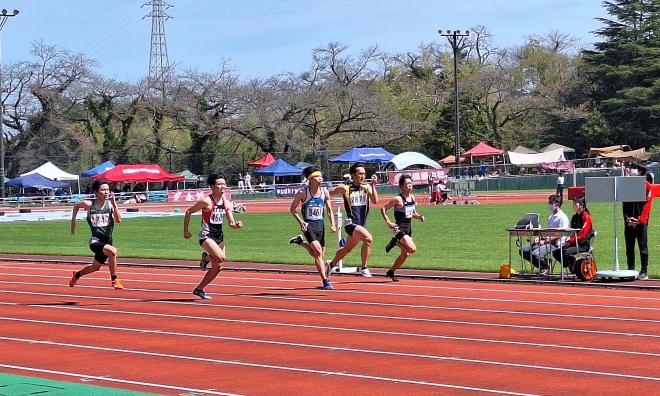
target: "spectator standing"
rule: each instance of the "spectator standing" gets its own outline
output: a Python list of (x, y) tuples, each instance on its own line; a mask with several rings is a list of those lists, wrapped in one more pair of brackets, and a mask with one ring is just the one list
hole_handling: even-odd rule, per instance
[(646, 180), (645, 185), (646, 201), (636, 202), (623, 202), (623, 208), (624, 220), (626, 225), (624, 234), (625, 240), (627, 264), (629, 270), (635, 270), (635, 241), (637, 241), (640, 256), (641, 266), (638, 279), (643, 280), (648, 279), (648, 263), (649, 259), (648, 248), (648, 223), (650, 214), (652, 207), (653, 194), (652, 187), (652, 174), (646, 172), (646, 168), (642, 168), (641, 173), (645, 174)]
[(249, 191), (249, 192), (253, 192), (253, 189), (251, 183), (251, 175), (248, 173), (246, 173), (244, 177), (244, 179), (245, 189)]
[(565, 185), (565, 179), (563, 171), (560, 171), (559, 175), (557, 179), (556, 195), (557, 195), (562, 203), (563, 203), (563, 192)]

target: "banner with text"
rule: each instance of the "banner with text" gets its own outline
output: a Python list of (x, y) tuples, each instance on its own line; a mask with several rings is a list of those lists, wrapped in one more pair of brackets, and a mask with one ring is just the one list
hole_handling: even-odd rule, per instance
[(410, 175), (412, 179), (413, 185), (428, 185), (430, 179), (445, 179), (447, 176), (447, 171), (444, 169), (416, 169), (412, 170), (408, 170), (392, 172), (388, 172), (388, 181), (391, 186), (398, 186), (399, 177), (405, 174)]
[[(198, 189), (176, 190), (169, 190), (168, 193), (167, 202), (174, 203), (180, 202), (189, 203), (193, 203), (211, 194), (211, 189), (206, 188), (204, 189)], [(230, 199), (232, 195), (230, 190), (226, 190), (223, 194), (225, 198)]]

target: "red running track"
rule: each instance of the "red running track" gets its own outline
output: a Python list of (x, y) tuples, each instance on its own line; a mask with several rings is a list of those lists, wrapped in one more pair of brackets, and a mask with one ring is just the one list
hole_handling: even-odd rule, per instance
[(74, 289), (66, 284), (74, 266), (0, 262), (0, 371), (52, 379), (167, 394), (397, 394), (406, 395), (496, 393), (519, 394), (656, 394), (660, 384), (660, 301), (655, 291), (415, 280), (390, 283), (380, 278), (366, 279), (342, 276), (335, 279), (335, 291), (318, 290), (319, 278), (306, 275), (227, 272), (206, 289), (215, 298), (211, 301), (199, 301), (189, 292), (203, 275), (200, 271), (144, 268), (120, 268), (126, 290), (111, 290), (106, 269), (83, 278)]

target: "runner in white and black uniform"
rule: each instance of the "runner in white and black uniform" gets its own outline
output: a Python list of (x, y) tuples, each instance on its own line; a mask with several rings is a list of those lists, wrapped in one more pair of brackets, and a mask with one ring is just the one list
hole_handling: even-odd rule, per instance
[[(399, 179), (400, 194), (394, 197), (381, 208), (381, 213), (387, 225), (395, 234), (386, 247), (386, 252), (389, 252), (394, 246), (398, 245), (402, 251), (395, 261), (392, 267), (387, 271), (386, 276), (396, 283), (398, 279), (395, 275), (395, 271), (402, 265), (409, 255), (416, 251), (416, 247), (412, 238), (412, 219), (415, 218), (424, 223), (425, 217), (417, 213), (416, 208), (416, 202), (411, 193), (413, 185), (411, 176), (403, 174)], [(393, 208), (395, 219), (395, 223), (391, 222), (387, 214), (387, 209)]]
[(335, 256), (328, 264), (331, 269), (350, 252), (351, 252), (356, 245), (362, 242), (361, 255), (361, 275), (364, 277), (372, 277), (368, 267), (368, 261), (371, 251), (371, 245), (373, 241), (372, 235), (366, 228), (367, 217), (369, 210), (369, 204), (377, 204), (379, 199), (376, 187), (378, 180), (376, 173), (372, 175), (370, 184), (365, 183), (366, 175), (364, 164), (360, 163), (355, 163), (350, 167), (351, 183), (346, 185), (340, 185), (332, 190), (331, 195), (340, 195), (343, 197), (346, 214), (345, 229), (349, 237), (344, 246), (337, 250)]
[(87, 210), (87, 223), (89, 224), (92, 236), (89, 241), (89, 248), (95, 254), (93, 263), (85, 267), (79, 271), (74, 271), (73, 275), (69, 282), (69, 287), (74, 287), (80, 277), (99, 270), (103, 264), (107, 261), (111, 278), (111, 284), (116, 289), (124, 289), (123, 285), (116, 275), (117, 262), (116, 264), (117, 250), (113, 245), (112, 235), (114, 228), (114, 223), (121, 223), (121, 215), (119, 210), (113, 193), (111, 193), (107, 183), (99, 181), (94, 181), (91, 186), (96, 198), (92, 201), (84, 200), (76, 204), (72, 209), (71, 230), (71, 235), (75, 234), (77, 213), (81, 209)]
[[(314, 259), (317, 269), (322, 280), (322, 288), (330, 291), (333, 287), (327, 278), (324, 259), (325, 245), (324, 213), (326, 213), (330, 219), (332, 233), (336, 232), (336, 228), (329, 201), (330, 197), (328, 190), (321, 186), (323, 179), (322, 174), (318, 167), (312, 166), (303, 169), (303, 176), (308, 180), (309, 185), (297, 192), (290, 206), (290, 212), (298, 222), (306, 240), (306, 242), (301, 235), (291, 238), (290, 243), (298, 244), (304, 247)], [(301, 207), (301, 214), (297, 214), (297, 208), (299, 204)]]
[(223, 195), (226, 188), (226, 182), (224, 178), (216, 174), (210, 174), (207, 180), (212, 190), (211, 194), (199, 200), (186, 211), (184, 218), (184, 238), (189, 239), (192, 235), (189, 231), (189, 224), (192, 213), (202, 210), (201, 230), (199, 234), (199, 244), (208, 255), (211, 266), (197, 287), (193, 290), (193, 294), (203, 299), (212, 299), (203, 290), (219, 273), (225, 260), (225, 246), (222, 226), (226, 217), (231, 228), (242, 228), (242, 221), (234, 221), (232, 209), (233, 203)]

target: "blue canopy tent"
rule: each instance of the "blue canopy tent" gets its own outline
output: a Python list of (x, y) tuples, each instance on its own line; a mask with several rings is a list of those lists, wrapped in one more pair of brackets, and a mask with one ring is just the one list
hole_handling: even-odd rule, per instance
[(302, 174), (302, 169), (296, 167), (289, 164), (281, 159), (277, 159), (276, 161), (269, 165), (261, 169), (255, 171), (254, 173), (258, 175), (271, 175), (276, 177), (279, 176), (294, 176)]
[(80, 174), (81, 177), (91, 177), (105, 172), (115, 167), (115, 164), (111, 161), (106, 161)]
[(39, 174), (28, 174), (30, 175), (21, 176), (13, 179), (5, 183), (8, 186), (23, 188), (29, 188), (29, 187), (45, 189), (50, 189), (67, 187), (69, 185), (66, 183), (51, 180)]
[(329, 162), (338, 163), (342, 162), (347, 163), (363, 162), (364, 163), (385, 163), (391, 160), (395, 156), (381, 147), (372, 148), (366, 147), (362, 148), (354, 148), (336, 157), (329, 159)]

